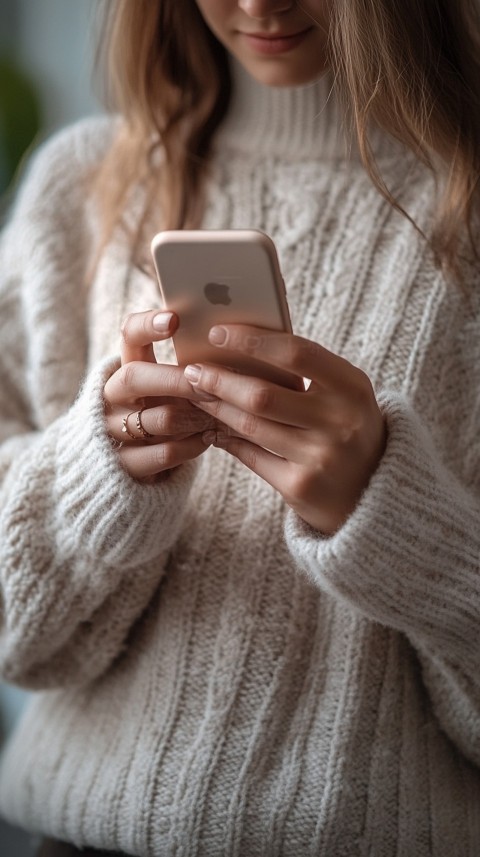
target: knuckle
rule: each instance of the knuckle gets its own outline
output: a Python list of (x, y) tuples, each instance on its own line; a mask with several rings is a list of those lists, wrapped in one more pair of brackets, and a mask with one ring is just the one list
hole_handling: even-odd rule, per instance
[(320, 439), (313, 436), (306, 444), (308, 451), (311, 464), (307, 470), (301, 470), (297, 475), (301, 490), (305, 490), (308, 486), (331, 473), (335, 468), (339, 458), (343, 453), (343, 445), (336, 432), (328, 436), (324, 436)]
[(220, 373), (214, 369), (204, 369), (201, 378), (201, 384), (202, 388), (215, 395), (221, 391), (222, 381)]
[(152, 447), (155, 469), (162, 470), (167, 469), (173, 465), (173, 453), (172, 446), (166, 443), (160, 443)]
[(152, 338), (152, 312), (146, 312), (141, 315), (141, 319), (142, 323), (141, 327), (142, 333), (142, 343), (151, 342)]
[(287, 503), (294, 505), (310, 495), (312, 483), (312, 475), (308, 472), (304, 470), (297, 470), (296, 468), (286, 480), (283, 494)]
[(208, 404), (208, 413), (211, 417), (219, 419), (221, 415), (224, 406), (222, 400), (217, 400)]
[(161, 364), (159, 382), (162, 386), (162, 395), (177, 395), (178, 392), (183, 382), (183, 373), (175, 364)]
[(261, 414), (269, 410), (272, 404), (274, 396), (273, 391), (269, 388), (265, 386), (255, 386), (250, 393), (249, 404), (253, 412)]
[(343, 460), (345, 452), (345, 445), (341, 438), (326, 446), (318, 456), (316, 464), (315, 473), (323, 479), (330, 480), (334, 476), (338, 469), (339, 463)]
[(106, 417), (112, 412), (113, 408), (113, 404), (114, 380), (112, 381), (113, 376), (109, 378), (104, 387), (103, 394), (104, 410)]
[(333, 442), (329, 457), (325, 462), (325, 468), (332, 464), (337, 458), (341, 456), (344, 451), (355, 442), (360, 433), (362, 426), (362, 422), (352, 413), (349, 419), (344, 422), (337, 430), (337, 434)]
[(258, 351), (262, 349), (264, 342), (265, 337), (259, 334), (247, 334), (241, 339), (237, 342), (238, 347), (242, 347), (248, 354), (255, 355)]
[(305, 363), (305, 347), (304, 343), (296, 339), (292, 339), (288, 348), (288, 358), (289, 366), (294, 372), (302, 369)]
[(171, 406), (166, 405), (157, 411), (155, 414), (153, 422), (153, 433), (157, 435), (172, 434), (174, 429), (174, 412)]
[(135, 321), (136, 313), (130, 313), (122, 320), (121, 327), (121, 335), (123, 339), (126, 344), (131, 344), (132, 333), (135, 325)]
[(369, 377), (361, 370), (357, 370), (356, 382), (349, 398), (348, 406), (344, 410), (342, 430), (340, 434), (340, 439), (342, 443), (347, 443), (362, 432), (369, 421), (372, 410), (376, 405), (375, 395)]
[(254, 435), (258, 425), (258, 419), (254, 414), (247, 412), (241, 415), (239, 422), (239, 429), (240, 433), (246, 437), (250, 437)]
[(329, 455), (327, 451), (326, 455), (319, 457), (313, 466), (298, 466), (293, 469), (287, 481), (287, 490), (290, 498), (296, 503), (313, 502), (316, 504), (322, 502), (322, 498), (327, 487), (332, 484), (331, 479), (332, 475), (331, 471), (333, 462), (329, 459)]
[(123, 365), (119, 370), (118, 380), (122, 388), (129, 391), (135, 388), (138, 374), (138, 368), (136, 362), (130, 362)]
[(357, 401), (361, 403), (369, 402), (373, 395), (373, 388), (369, 377), (364, 371), (356, 367), (354, 376), (356, 384), (356, 391)]

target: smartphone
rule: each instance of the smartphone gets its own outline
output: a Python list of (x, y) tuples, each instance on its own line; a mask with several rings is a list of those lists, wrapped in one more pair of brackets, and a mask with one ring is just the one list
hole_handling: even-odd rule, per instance
[(214, 324), (239, 323), (286, 332), (292, 331), (284, 284), (274, 243), (271, 238), (260, 230), (169, 230), (158, 233), (153, 239), (151, 248), (164, 307), (178, 315), (179, 327), (172, 338), (178, 363), (182, 366), (191, 363), (219, 363), (244, 374), (254, 375), (296, 390), (303, 389), (303, 381), (294, 375), (243, 353), (213, 346), (208, 341), (208, 332)]

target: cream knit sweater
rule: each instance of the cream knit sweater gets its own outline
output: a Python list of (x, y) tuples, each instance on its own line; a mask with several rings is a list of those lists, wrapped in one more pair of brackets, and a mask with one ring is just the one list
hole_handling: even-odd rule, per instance
[[(0, 809), (12, 821), (59, 838), (145, 857), (476, 857), (480, 854), (480, 288), (468, 300), (436, 271), (422, 238), (375, 191), (356, 158), (341, 142), (338, 114), (325, 81), (299, 90), (265, 90), (241, 78), (233, 110), (219, 137), (204, 226), (260, 228), (271, 234), (278, 246), (295, 330), (363, 367), (373, 381), (390, 429), (386, 453), (355, 511), (336, 536), (323, 538), (288, 511), (275, 491), (221, 450), (211, 449), (155, 487), (136, 483), (123, 471), (104, 431), (102, 385), (118, 364), (118, 327), (125, 313), (159, 305), (155, 283), (129, 266), (125, 240), (119, 235), (105, 253), (90, 293), (83, 287), (97, 229), (94, 205), (85, 198), (85, 177), (106, 151), (116, 124), (110, 119), (91, 120), (62, 133), (37, 153), (1, 243), (0, 525), (2, 616), (0, 658), (5, 679), (38, 690), (4, 756), (0, 787)], [(379, 135), (376, 149), (386, 180), (421, 226), (428, 226), (434, 202), (432, 179)]]

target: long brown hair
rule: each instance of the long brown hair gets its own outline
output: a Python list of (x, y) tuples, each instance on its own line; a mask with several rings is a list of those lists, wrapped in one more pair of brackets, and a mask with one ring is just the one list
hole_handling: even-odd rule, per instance
[(103, 232), (100, 242), (100, 251), (122, 218), (131, 191), (140, 186), (143, 194), (142, 215), (130, 237), (134, 252), (141, 246), (144, 226), (153, 212), (160, 211), (162, 228), (180, 228), (199, 224), (202, 210), (202, 192), (214, 135), (228, 109), (231, 90), (230, 70), (226, 51), (207, 27), (193, 0), (109, 0), (101, 27), (97, 63), (105, 88), (105, 101), (108, 107), (120, 113), (124, 120), (111, 148), (93, 180), (102, 212)]
[[(381, 194), (403, 211), (383, 181), (369, 143), (369, 128), (374, 123), (409, 147), (432, 171), (438, 180), (439, 194), (432, 234), (428, 236), (438, 263), (455, 276), (459, 272), (458, 258), (465, 234), (470, 235), (473, 250), (472, 226), (479, 197), (480, 157), (480, 22), (476, 0), (339, 0), (332, 4), (329, 53), (336, 86), (351, 112), (363, 165)], [(144, 191), (143, 216), (131, 241), (140, 244), (143, 226), (160, 199), (163, 227), (180, 228), (200, 222), (203, 184), (207, 174), (214, 136), (228, 108), (232, 88), (227, 53), (205, 24), (193, 0), (110, 0), (102, 36), (102, 55), (106, 62), (109, 102), (126, 120), (95, 179), (103, 203), (104, 244), (123, 215), (130, 190), (140, 184)]]
[(397, 0), (336, 0), (331, 32), (331, 55), (333, 64), (353, 115), (361, 155), (365, 168), (380, 192), (395, 206), (399, 207), (382, 180), (369, 145), (368, 130), (372, 121), (406, 145), (433, 171), (438, 181), (439, 192), (433, 229), (429, 239), (438, 264), (458, 278), (460, 274), (458, 256), (465, 230), (469, 236), (471, 248), (476, 256), (472, 227), (479, 199), (480, 157), (480, 21), (477, 0)]

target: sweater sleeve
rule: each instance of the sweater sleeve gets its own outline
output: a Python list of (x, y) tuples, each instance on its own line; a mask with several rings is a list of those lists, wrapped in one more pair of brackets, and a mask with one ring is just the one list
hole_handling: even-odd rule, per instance
[(407, 636), (415, 649), (422, 665), (424, 680), (437, 715), (445, 730), (464, 753), (480, 765), (480, 524), (480, 497), (473, 486), (468, 491), (444, 465), (427, 430), (403, 398), (394, 394), (382, 396), (380, 403), (388, 423), (388, 443), (384, 456), (355, 510), (341, 529), (331, 537), (322, 537), (290, 511), (287, 517), (286, 528), (287, 542), (296, 562), (319, 587), (373, 621), (395, 629)]
[[(66, 228), (75, 220), (78, 240), (65, 256), (68, 263), (59, 263), (58, 246), (66, 242), (52, 212), (58, 212), (61, 193), (58, 168), (68, 150), (71, 170), (74, 166), (71, 141), (62, 137), (37, 158), (0, 246), (0, 551), (1, 622), (0, 627), (0, 669), (5, 680), (35, 689), (84, 682), (101, 674), (122, 650), (129, 630), (148, 605), (158, 587), (170, 551), (180, 531), (195, 466), (192, 462), (178, 468), (156, 485), (139, 484), (126, 473), (106, 433), (103, 408), (103, 388), (106, 380), (119, 365), (116, 358), (106, 359), (83, 378), (85, 361), (85, 328), (83, 268), (78, 257), (82, 252), (81, 218), (74, 216), (72, 199), (63, 199)], [(45, 202), (45, 183), (51, 192)], [(55, 225), (55, 242), (50, 235)]]

